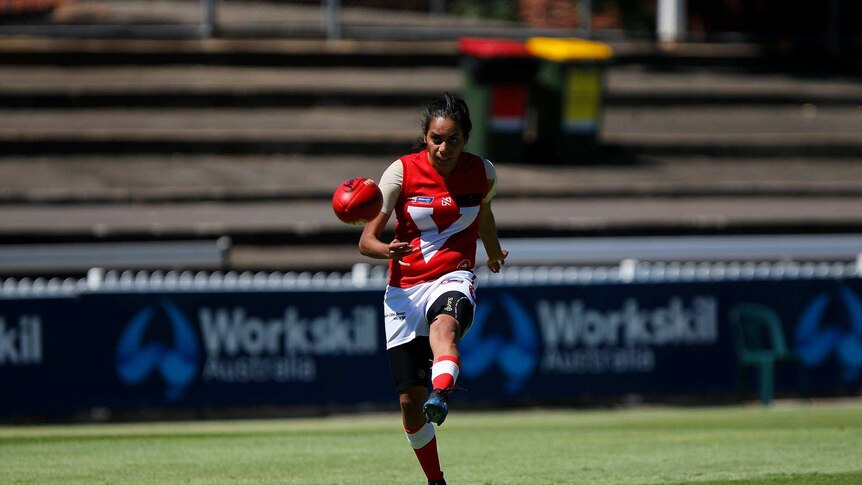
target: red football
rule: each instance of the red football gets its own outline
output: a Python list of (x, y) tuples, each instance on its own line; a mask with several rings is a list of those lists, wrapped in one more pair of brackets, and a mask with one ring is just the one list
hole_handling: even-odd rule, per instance
[(344, 181), (335, 191), (332, 201), (333, 210), (338, 218), (345, 223), (353, 225), (362, 225), (375, 218), (381, 210), (383, 202), (382, 194), (378, 186), (373, 180), (363, 177), (358, 177)]

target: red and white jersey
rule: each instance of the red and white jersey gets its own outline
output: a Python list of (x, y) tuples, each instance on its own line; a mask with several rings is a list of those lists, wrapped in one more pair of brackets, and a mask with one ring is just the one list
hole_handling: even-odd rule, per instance
[(402, 260), (410, 266), (404, 266), (395, 261), (390, 262), (390, 286), (406, 288), (420, 283), (432, 281), (446, 273), (457, 270), (472, 270), (475, 265), (476, 246), (478, 237), (478, 216), (481, 204), (488, 194), (488, 176), (483, 158), (463, 152), (454, 170), (446, 180), (432, 167), (428, 159), (427, 149), (401, 158), (403, 177), (400, 194), (394, 208), (396, 213), (395, 237), (400, 241), (407, 242), (420, 249)]

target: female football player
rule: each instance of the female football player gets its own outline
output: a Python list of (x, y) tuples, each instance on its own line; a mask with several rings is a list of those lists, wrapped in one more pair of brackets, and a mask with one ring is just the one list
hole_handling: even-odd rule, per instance
[[(447, 93), (429, 105), (421, 116), (421, 151), (400, 157), (386, 169), (379, 183), (384, 199), (382, 211), (365, 226), (358, 245), (362, 255), (389, 260), (389, 279), (384, 298), (384, 314), (388, 357), (401, 408), (404, 429), (430, 484), (445, 484), (438, 457), (434, 426), (442, 424), (448, 413), (448, 396), (453, 391), (460, 369), (458, 342), (471, 325), (475, 308), (474, 273), (477, 239), (481, 238), (488, 257), (487, 265), (493, 273), (499, 272), (508, 254), (500, 245), (490, 202), (496, 192), (496, 172), (489, 161), (463, 151), (472, 127), (468, 107), (464, 101)], [(394, 210), (396, 216), (395, 237), (391, 242), (380, 241), (380, 237)], [(432, 390), (429, 396), (429, 376)]]

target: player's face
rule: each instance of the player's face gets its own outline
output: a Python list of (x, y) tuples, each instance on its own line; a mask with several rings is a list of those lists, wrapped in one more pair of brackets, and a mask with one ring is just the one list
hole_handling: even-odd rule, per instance
[(466, 139), (458, 123), (449, 118), (437, 117), (430, 121), (428, 130), (424, 138), (425, 144), (428, 150), (428, 157), (431, 164), (439, 174), (446, 176), (454, 169), (466, 143)]

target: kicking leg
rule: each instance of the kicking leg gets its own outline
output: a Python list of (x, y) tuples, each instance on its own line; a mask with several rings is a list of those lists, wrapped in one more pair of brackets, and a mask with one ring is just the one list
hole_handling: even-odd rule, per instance
[(437, 316), (430, 326), (430, 343), (434, 357), (431, 371), (432, 375), (432, 392), (429, 398), (424, 404), (423, 409), (428, 420), (438, 425), (442, 424), (448, 414), (448, 395), (454, 389), (460, 370), (460, 354), (457, 347), (457, 340), (461, 333), (458, 321), (450, 315), (441, 314)]

